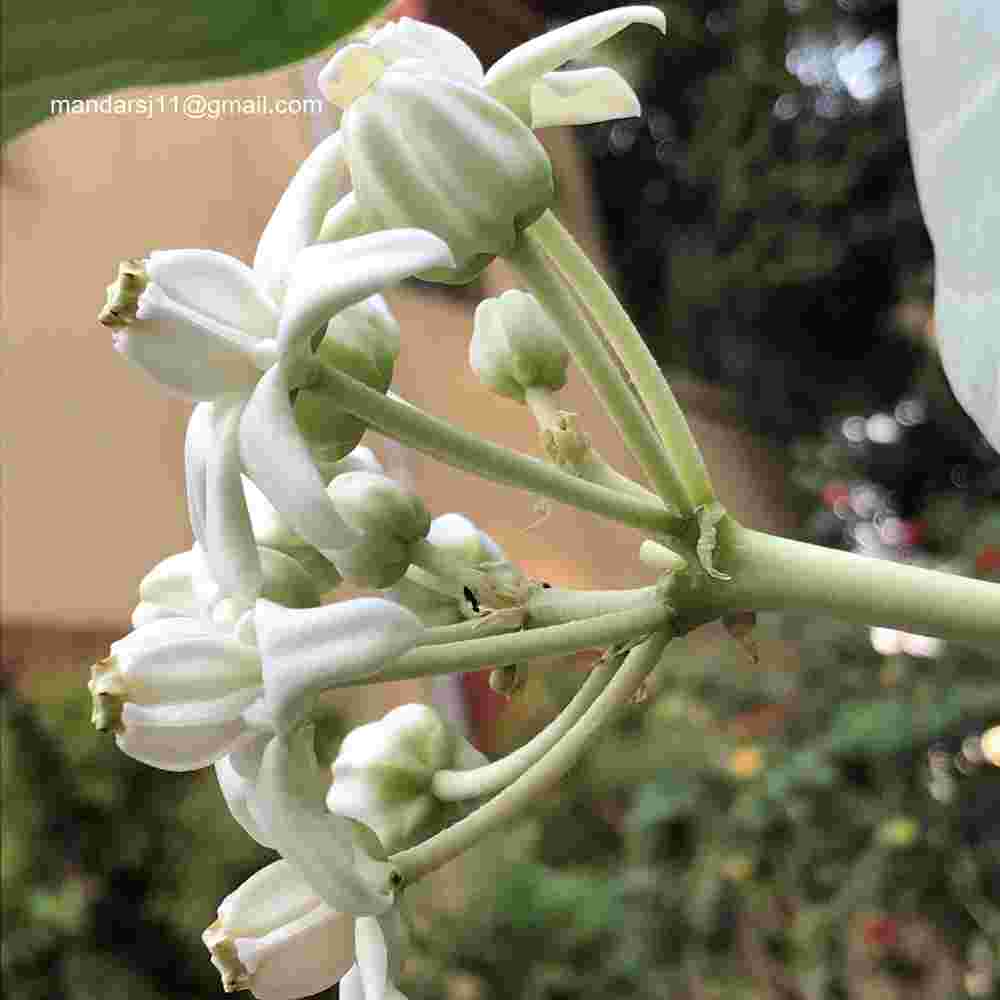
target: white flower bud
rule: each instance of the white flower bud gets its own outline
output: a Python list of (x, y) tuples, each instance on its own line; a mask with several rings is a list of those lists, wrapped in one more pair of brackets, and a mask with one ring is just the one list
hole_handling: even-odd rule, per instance
[(524, 403), (526, 389), (539, 388), (555, 391), (565, 386), (569, 354), (556, 324), (532, 295), (518, 290), (510, 290), (495, 298), (485, 300), (476, 308), (474, 333), (470, 345), (470, 365), (482, 382), (499, 394)]
[(431, 518), (419, 496), (387, 476), (359, 471), (336, 476), (327, 489), (338, 513), (349, 526), (362, 533), (362, 540), (352, 547), (337, 554), (336, 563), (341, 573), (352, 582), (381, 589), (392, 585), (401, 578), (409, 566), (412, 543), (426, 536), (430, 528)]
[(290, 863), (281, 859), (260, 870), (220, 903), (217, 920), (204, 932), (203, 939), (220, 974), (225, 992), (248, 989), (261, 1000), (290, 1000), (310, 996), (333, 985), (352, 967), (354, 946), (354, 920), (349, 914), (340, 913), (325, 904)]
[(422, 273), (420, 277), (451, 283), (467, 283), (495, 257), (511, 251), (520, 232), (538, 218), (555, 200), (552, 167), (544, 148), (518, 116), (474, 84), (439, 69), (431, 61), (406, 59), (386, 65), (374, 49), (358, 44), (338, 54), (334, 75), (362, 82), (339, 98), (347, 106), (341, 124), (345, 155), (350, 167), (354, 197), (367, 230), (406, 226), (424, 228), (443, 238), (454, 254), (457, 269), (435, 268)]
[(261, 694), (262, 670), (256, 650), (189, 618), (177, 618), (152, 621), (112, 644), (110, 656), (92, 667), (92, 678), (88, 685), (94, 704), (92, 719), (97, 729), (114, 731), (119, 748), (136, 759), (167, 770), (193, 770), (210, 764), (230, 751), (247, 732), (242, 712)]
[(395, 709), (378, 721), (355, 729), (347, 735), (333, 764), (333, 782), (327, 795), (327, 807), (333, 813), (354, 819), (372, 828), (388, 851), (400, 850), (437, 831), (454, 818), (454, 808), (436, 798), (431, 790), (433, 776), (440, 769), (471, 768), (485, 763), (485, 758), (433, 709), (426, 705), (410, 704)]
[(328, 491), (341, 517), (356, 530), (367, 534), (390, 535), (406, 541), (414, 541), (427, 535), (431, 527), (431, 518), (419, 496), (411, 490), (387, 476), (363, 471), (344, 473), (334, 478), (328, 487)]

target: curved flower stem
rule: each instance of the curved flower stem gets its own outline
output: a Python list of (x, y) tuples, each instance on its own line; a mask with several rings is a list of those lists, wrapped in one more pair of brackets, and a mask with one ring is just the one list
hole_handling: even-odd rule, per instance
[(556, 322), (573, 356), (658, 494), (665, 503), (685, 508), (687, 500), (683, 482), (671, 456), (636, 396), (623, 376), (611, 354), (594, 331), (567, 284), (549, 265), (549, 257), (544, 243), (536, 231), (551, 212), (547, 212), (523, 232), (508, 259), (521, 274), (539, 301)]
[(444, 801), (457, 801), (494, 794), (515, 780), (545, 755), (579, 719), (610, 681), (621, 664), (625, 654), (610, 654), (593, 669), (583, 684), (559, 715), (529, 741), (501, 759), (477, 768), (462, 770), (443, 769), (435, 773), (432, 782), (433, 796)]
[[(660, 603), (660, 588), (655, 585), (629, 590), (566, 590), (558, 588), (538, 588), (522, 606), (498, 612), (487, 613), (464, 622), (427, 628), (420, 641), (420, 646), (439, 645), (521, 631), (525, 627), (534, 628), (565, 624), (638, 608), (643, 610)], [(518, 616), (508, 613), (516, 610), (524, 612)]]
[(406, 883), (413, 882), (458, 856), (486, 835), (507, 824), (536, 801), (538, 797), (559, 780), (576, 764), (597, 733), (637, 691), (645, 678), (658, 663), (671, 636), (670, 630), (665, 627), (630, 652), (621, 668), (577, 721), (549, 751), (495, 797), (465, 818), (419, 845), (391, 856), (390, 861), (400, 871)]
[(607, 518), (647, 530), (668, 531), (676, 521), (664, 507), (632, 496), (624, 496), (576, 478), (542, 461), (497, 445), (422, 411), (415, 406), (384, 396), (348, 375), (313, 359), (309, 372), (309, 387), (323, 389), (331, 394), (333, 405), (360, 418), (377, 430), (415, 449), (431, 455), (451, 465), (497, 482), (519, 487)]
[(655, 585), (623, 590), (580, 590), (556, 587), (540, 588), (533, 593), (524, 605), (528, 627), (548, 626), (652, 605), (663, 600), (662, 588)]
[(744, 528), (728, 518), (719, 526), (718, 561), (733, 578), (730, 582), (713, 581), (705, 595), (705, 609), (719, 615), (732, 610), (805, 610), (864, 625), (884, 626), (964, 641), (1000, 642), (1000, 585), (891, 561), (877, 559), (782, 538)]
[[(463, 641), (425, 645), (406, 653), (376, 676), (349, 681), (342, 687), (415, 678), (517, 664), (527, 659), (564, 656), (585, 649), (602, 648), (646, 634), (663, 627), (674, 614), (670, 608), (658, 599), (642, 606), (569, 623), (536, 628), (509, 634), (467, 639)], [(465, 628), (466, 622), (449, 628)]]
[(663, 374), (625, 310), (592, 263), (550, 210), (525, 231), (523, 241), (535, 247), (555, 265), (580, 298), (620, 357), (665, 444), (680, 491), (676, 498), (683, 510), (690, 511), (714, 501), (714, 493), (700, 452), (682, 412)]

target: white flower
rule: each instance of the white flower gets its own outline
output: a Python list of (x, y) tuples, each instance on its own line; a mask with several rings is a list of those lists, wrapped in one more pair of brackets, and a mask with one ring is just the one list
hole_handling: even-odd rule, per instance
[(569, 353), (556, 324), (532, 295), (518, 290), (510, 290), (497, 297), (484, 300), (476, 309), (473, 334), (469, 349), (470, 365), (480, 380), (498, 394), (524, 403), (526, 390), (537, 388), (555, 392), (566, 385)]
[[(412, 613), (391, 601), (362, 599), (319, 607), (293, 610), (263, 599), (228, 634), (203, 619), (187, 617), (153, 619), (112, 645), (110, 656), (94, 665), (89, 686), (94, 702), (94, 723), (98, 729), (113, 731), (122, 750), (137, 759), (168, 770), (190, 770), (208, 765), (252, 741), (257, 730), (286, 732), (303, 721), (318, 694), (327, 688), (373, 676), (418, 642), (425, 628)], [(255, 767), (246, 762), (235, 770), (255, 779)]]
[(340, 982), (340, 996), (360, 1000), (396, 1000), (401, 996), (391, 980), (398, 976), (402, 929), (397, 905), (377, 917), (353, 917), (328, 906), (289, 862), (280, 859), (257, 872), (220, 903), (217, 919), (202, 935), (227, 992), (248, 988), (260, 1000), (291, 1000), (311, 996)]
[[(530, 128), (561, 124), (580, 124), (638, 115), (639, 103), (626, 81), (610, 68), (552, 72), (635, 22), (665, 28), (664, 13), (653, 7), (628, 7), (584, 18), (510, 51), (485, 74), (475, 54), (459, 39), (438, 28), (405, 18), (338, 52), (320, 76), (320, 86), (331, 101), (343, 110), (340, 132), (326, 141), (302, 166), (268, 224), (258, 250), (258, 262), (263, 268), (312, 242), (397, 226), (416, 226), (440, 235), (455, 253), (455, 269), (429, 268), (420, 277), (449, 282), (467, 282), (495, 256), (510, 252), (520, 232), (552, 205), (554, 194), (551, 163)], [(331, 179), (341, 177), (348, 168), (353, 189), (338, 200), (330, 195), (341, 190)], [(279, 269), (271, 267), (273, 285), (282, 283)]]
[(111, 645), (111, 655), (93, 666), (89, 686), (94, 702), (93, 722), (98, 729), (114, 731), (119, 748), (135, 759), (166, 770), (185, 771), (206, 766), (235, 748), (248, 732), (243, 712), (261, 695), (262, 671), (256, 649), (189, 618), (165, 618), (148, 623)]
[(465, 769), (483, 765), (487, 760), (430, 706), (409, 703), (392, 710), (380, 720), (354, 729), (345, 738), (333, 765), (333, 782), (326, 797), (326, 805), (331, 812), (358, 820), (375, 831), (386, 850), (394, 852), (408, 847), (443, 828), (454, 816), (454, 806), (436, 799), (432, 791), (433, 774), (442, 769)]
[[(314, 338), (322, 331), (336, 340), (351, 331), (337, 315), (424, 267), (446, 264), (452, 257), (441, 241), (427, 233), (407, 230), (381, 233), (351, 241), (311, 248), (299, 255), (282, 305), (271, 298), (261, 277), (237, 259), (213, 251), (185, 250), (153, 253), (145, 262), (130, 262), (111, 294), (101, 320), (116, 328), (115, 348), (171, 391), (198, 401), (189, 423), (185, 449), (189, 511), (193, 531), (204, 552), (212, 575), (224, 592), (249, 604), (261, 591), (263, 576), (241, 481), (244, 467), (296, 532), (320, 550), (344, 548), (357, 537), (336, 514), (294, 414), (291, 401), (296, 361), (308, 355)], [(375, 349), (377, 379), (381, 387), (393, 336), (387, 320), (369, 324), (370, 313), (384, 314), (383, 306), (376, 304), (361, 311), (362, 334), (379, 328), (384, 339)], [(343, 415), (359, 435), (357, 420)], [(363, 351), (353, 351), (362, 369)]]
[(1000, 270), (1000, 181), (998, 177), (997, 136), (1000, 129), (1000, 90), (997, 73), (1000, 51), (1000, 6), (975, 0), (938, 4), (909, 0), (901, 5), (899, 42), (908, 128), (921, 204), (935, 248), (935, 284), (934, 329), (944, 368), (957, 398), (995, 449), (1000, 450)]
[(222, 901), (218, 909), (218, 919), (204, 932), (203, 939), (222, 978), (226, 992), (249, 988), (259, 1000), (287, 1000), (314, 995), (338, 982), (353, 964), (354, 922), (351, 915), (334, 910), (321, 900), (290, 863), (281, 859), (260, 870)]

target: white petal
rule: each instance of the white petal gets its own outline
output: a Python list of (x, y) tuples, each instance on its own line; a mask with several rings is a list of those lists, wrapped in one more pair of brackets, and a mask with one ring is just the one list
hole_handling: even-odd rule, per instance
[(430, 63), (439, 73), (480, 86), (483, 81), (483, 67), (475, 53), (462, 39), (440, 27), (406, 17), (402, 17), (378, 30), (368, 39), (367, 44), (378, 51), (387, 64), (404, 59), (417, 59)]
[(214, 445), (215, 437), (215, 424), (214, 409), (212, 403), (201, 403), (195, 407), (189, 419), (185, 440), (185, 461), (186, 491), (190, 522), (196, 541), (203, 549), (206, 535), (206, 516), (205, 512), (208, 457)]
[(238, 713), (233, 716), (241, 701), (242, 695), (235, 695), (215, 705), (217, 718), (204, 721), (204, 706), (191, 707), (190, 720), (182, 720), (178, 715), (186, 706), (169, 706), (170, 711), (148, 708), (127, 703), (123, 708), (122, 719), (125, 729), (115, 737), (121, 750), (140, 762), (168, 771), (188, 771), (208, 766), (231, 751), (246, 736), (246, 726)]
[(297, 868), (318, 895), (333, 909), (356, 915), (371, 915), (383, 912), (394, 902), (394, 890), (391, 883), (392, 865), (374, 858), (372, 850), (378, 851), (377, 841), (372, 833), (353, 821), (334, 816), (326, 811), (324, 800), (326, 781), (316, 760), (313, 727), (305, 725), (289, 735), (272, 739), (264, 753), (257, 786), (261, 818), (268, 833), (283, 856)]
[[(253, 801), (256, 790), (256, 777), (259, 770), (259, 758), (266, 744), (266, 737), (259, 735), (249, 748), (229, 754), (215, 762), (215, 770), (221, 791), (232, 816), (240, 824), (250, 837), (263, 846), (269, 848), (274, 846), (263, 827), (257, 822), (253, 808)], [(241, 764), (255, 746), (258, 752), (257, 766), (249, 774)]]
[(241, 261), (217, 251), (191, 249), (155, 252), (150, 255), (145, 267), (150, 279), (172, 299), (196, 313), (210, 316), (219, 322), (253, 337), (266, 338), (274, 336), (279, 309), (261, 287), (259, 279), (249, 267)]
[(389, 979), (389, 954), (387, 944), (379, 920), (374, 917), (360, 917), (355, 920), (354, 929), (356, 959), (362, 982), (365, 997), (384, 997)]
[(483, 83), (487, 92), (522, 115), (527, 112), (527, 98), (533, 83), (572, 58), (576, 58), (635, 23), (649, 24), (666, 33), (666, 17), (657, 7), (643, 6), (630, 6), (593, 15), (570, 23), (523, 44), (508, 53), (490, 68)]
[(325, 905), (293, 866), (284, 860), (278, 860), (259, 870), (223, 899), (218, 908), (218, 916), (226, 933), (231, 937), (262, 937), (282, 926), (299, 918), (318, 906)]
[(264, 579), (242, 484), (239, 434), (243, 399), (238, 399), (223, 407), (220, 402), (215, 408), (216, 429), (214, 446), (209, 454), (205, 482), (205, 523), (204, 552), (213, 576), (224, 593), (251, 602), (259, 593)]
[(168, 297), (156, 284), (150, 284), (140, 297), (136, 321), (114, 334), (113, 340), (116, 350), (145, 371), (151, 377), (172, 393), (193, 400), (212, 400), (225, 393), (244, 390), (252, 386), (259, 376), (252, 352), (254, 341), (236, 329), (225, 326), (206, 315), (200, 315)]
[(350, 181), (343, 155), (342, 141), (338, 131), (321, 142), (301, 165), (281, 198), (264, 230), (257, 247), (253, 268), (270, 296), (278, 303), (283, 302), (288, 273), (297, 254), (315, 240), (327, 212), (349, 189)]
[(306, 707), (307, 700), (321, 691), (348, 682), (377, 675), (386, 664), (414, 646), (423, 633), (424, 627), (412, 613), (396, 604), (377, 598), (363, 598), (317, 608), (294, 610), (263, 600), (257, 601), (255, 615), (257, 636), (262, 657), (268, 708), (280, 730), (293, 725)]
[(272, 932), (263, 938), (236, 938), (237, 957), (251, 973), (249, 988), (258, 1000), (295, 1000), (313, 995), (335, 984), (351, 965), (352, 919), (350, 915), (336, 912), (321, 902), (316, 907), (293, 922)]
[(452, 255), (446, 244), (433, 234), (418, 229), (392, 229), (331, 244), (324, 244), (307, 248), (296, 258), (280, 323), (278, 337), (278, 351), (285, 352), (298, 343), (305, 342), (339, 311), (428, 268), (454, 266)]
[(638, 116), (641, 112), (639, 100), (626, 80), (614, 70), (606, 67), (548, 73), (530, 87), (531, 126), (535, 128), (562, 125), (580, 125)]
[(315, 242), (319, 243), (334, 242), (363, 235), (365, 231), (364, 218), (353, 190), (338, 200), (325, 215)]
[(223, 697), (238, 689), (259, 685), (262, 681), (260, 660), (256, 650), (223, 635), (208, 631), (200, 621), (189, 618), (163, 618), (147, 624), (112, 644), (111, 651), (131, 702), (150, 704), (165, 702), (183, 702)]
[(262, 377), (244, 410), (240, 425), (240, 453), (246, 470), (261, 491), (294, 532), (311, 545), (323, 551), (333, 551), (352, 546), (361, 536), (348, 527), (337, 512), (296, 423), (290, 399), (285, 367), (276, 365)]
[(338, 992), (338, 996), (339, 1000), (366, 1000), (362, 981), (360, 971), (356, 963), (354, 964), (345, 976), (340, 980)]
[(142, 704), (129, 701), (123, 706), (122, 717), (126, 730), (131, 722), (140, 727), (178, 730), (187, 727), (197, 728), (209, 726), (222, 726), (237, 721), (243, 726), (243, 713), (260, 695), (259, 687), (247, 687), (210, 700), (194, 700), (187, 702), (171, 702), (155, 704)]

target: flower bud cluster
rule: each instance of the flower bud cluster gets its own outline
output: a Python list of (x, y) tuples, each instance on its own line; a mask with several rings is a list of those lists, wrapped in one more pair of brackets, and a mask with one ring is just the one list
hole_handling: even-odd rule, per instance
[[(485, 608), (522, 608), (531, 585), (491, 539), (458, 513), (432, 519), (418, 495), (387, 477), (361, 441), (367, 422), (352, 411), (346, 385), (375, 396), (388, 393), (401, 345), (400, 328), (379, 293), (412, 275), (450, 283), (468, 281), (495, 256), (509, 254), (554, 200), (553, 167), (531, 128), (636, 115), (638, 104), (628, 84), (613, 70), (556, 70), (636, 21), (664, 27), (657, 9), (635, 7), (587, 18), (519, 48), (485, 72), (472, 50), (449, 33), (405, 18), (338, 52), (320, 77), (322, 90), (342, 111), (340, 130), (303, 162), (262, 233), (252, 268), (225, 253), (202, 249), (163, 250), (122, 264), (99, 320), (113, 330), (114, 348), (166, 391), (195, 403), (185, 441), (186, 494), (194, 546), (159, 562), (141, 582), (131, 630), (91, 672), (95, 724), (136, 759), (173, 771), (214, 766), (229, 810), (251, 837), (282, 855), (225, 899), (204, 938), (227, 991), (248, 988), (261, 998), (302, 998), (338, 982), (346, 1000), (398, 997), (401, 875), (388, 857), (447, 827), (459, 808), (434, 795), (435, 774), (483, 766), (483, 757), (431, 708), (410, 704), (348, 734), (329, 772), (316, 756), (312, 720), (323, 691), (380, 677), (428, 638), (427, 627), (455, 624)], [(564, 385), (568, 355), (555, 326), (531, 297), (514, 291), (479, 309), (472, 365), (496, 391), (523, 401)], [(323, 604), (323, 596), (343, 580), (389, 591), (386, 596)]]

